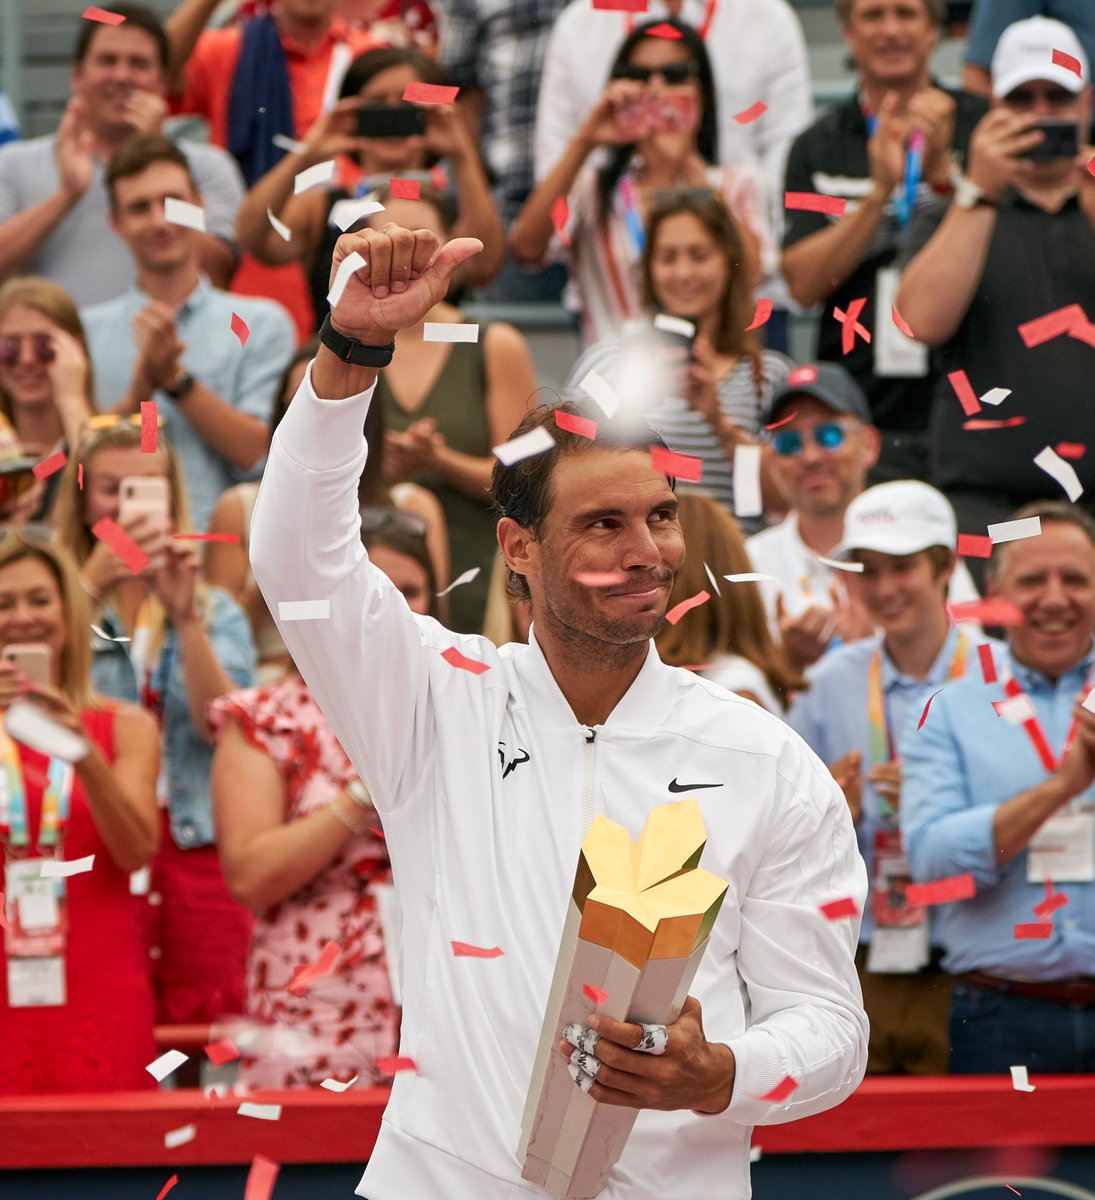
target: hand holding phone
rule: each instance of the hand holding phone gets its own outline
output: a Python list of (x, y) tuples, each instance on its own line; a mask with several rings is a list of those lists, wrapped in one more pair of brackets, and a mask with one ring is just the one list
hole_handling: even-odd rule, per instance
[(27, 677), (32, 684), (48, 685), (50, 681), (50, 647), (43, 643), (11, 643), (4, 648), (2, 654), (3, 660)]

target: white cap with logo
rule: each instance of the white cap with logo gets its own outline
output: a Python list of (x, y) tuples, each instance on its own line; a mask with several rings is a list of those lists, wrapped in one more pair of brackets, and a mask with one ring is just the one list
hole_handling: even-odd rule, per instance
[(875, 485), (858, 495), (846, 509), (843, 540), (833, 553), (835, 559), (848, 559), (857, 550), (867, 550), (894, 555), (912, 554), (934, 546), (943, 546), (954, 551), (957, 543), (957, 525), (954, 511), (945, 496), (936, 489), (920, 481), (902, 480)]
[[(1000, 36), (991, 63), (992, 89), (995, 97), (1005, 97), (1019, 86), (1036, 80), (1054, 82), (1073, 94), (1079, 93), (1088, 81), (1089, 69), (1088, 59), (1081, 43), (1072, 28), (1060, 21), (1040, 15), (1009, 24)], [(1080, 73), (1055, 60), (1055, 50), (1079, 63)]]

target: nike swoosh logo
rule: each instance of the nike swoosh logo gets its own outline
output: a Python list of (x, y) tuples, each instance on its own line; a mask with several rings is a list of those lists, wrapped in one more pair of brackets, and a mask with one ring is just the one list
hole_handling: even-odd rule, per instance
[(668, 790), (674, 794), (712, 788), (719, 788), (725, 785), (721, 783), (707, 783), (685, 784), (679, 784), (675, 778), (668, 786)]

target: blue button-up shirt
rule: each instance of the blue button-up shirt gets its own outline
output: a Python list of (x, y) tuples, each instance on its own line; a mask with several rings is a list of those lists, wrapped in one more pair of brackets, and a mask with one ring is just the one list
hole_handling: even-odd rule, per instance
[[(860, 851), (867, 865), (869, 880), (874, 880), (874, 843), (878, 830), (896, 828), (897, 822), (867, 777), (873, 765), (868, 710), (870, 664), (875, 653), (881, 648), (881, 677), (884, 699), (895, 744), (908, 722), (917, 723), (929, 694), (945, 685), (957, 647), (958, 631), (953, 628), (923, 681), (901, 673), (886, 653), (881, 634), (843, 645), (827, 653), (813, 670), (809, 689), (797, 695), (787, 720), (829, 767), (845, 754), (858, 750), (863, 756), (862, 814), (856, 828)], [(869, 943), (874, 925), (869, 902), (862, 921), (860, 942)]]
[[(283, 307), (270, 300), (231, 294), (214, 288), (203, 278), (176, 313), (176, 330), (185, 347), (180, 359), (181, 366), (226, 403), (268, 422), (278, 384), (295, 347), (295, 329)], [(89, 344), (98, 404), (102, 410), (112, 409), (130, 387), (138, 351), (131, 322), (151, 298), (136, 286), (115, 299), (87, 307), (81, 313)], [(236, 468), (215, 451), (187, 419), (185, 398), (177, 405), (158, 389), (154, 394), (165, 436), (179, 454), (194, 523), (199, 530), (206, 529), (214, 504), (221, 493), (233, 484), (259, 475), (263, 459), (247, 471)], [(250, 327), (246, 345), (242, 347), (230, 324), (234, 312)]]
[[(1003, 865), (996, 861), (993, 831), (994, 812), (1001, 803), (1047, 779), (1046, 771), (1025, 729), (998, 717), (990, 702), (1006, 698), (1002, 684), (1010, 670), (1031, 700), (1051, 745), (1059, 754), (1070, 730), (1075, 699), (1088, 683), (1095, 649), (1055, 683), (1003, 653), (1000, 657), (999, 682), (987, 685), (977, 670), (937, 695), (922, 730), (907, 730), (901, 742), (903, 773), (901, 825), (913, 876), (922, 882), (972, 872), (978, 886), (975, 899), (938, 906), (937, 938), (945, 950), (944, 967), (955, 974), (978, 970), (1006, 978), (1048, 981), (1095, 974), (1095, 883), (1064, 883), (1057, 886), (1069, 896), (1069, 903), (1053, 915), (1053, 933), (1049, 939), (1015, 939), (1014, 925), (1037, 920), (1031, 909), (1045, 897), (1044, 883), (1027, 883), (1027, 852), (1022, 852)], [(1095, 787), (1073, 800), (1072, 808), (1090, 806), (1095, 800)]]

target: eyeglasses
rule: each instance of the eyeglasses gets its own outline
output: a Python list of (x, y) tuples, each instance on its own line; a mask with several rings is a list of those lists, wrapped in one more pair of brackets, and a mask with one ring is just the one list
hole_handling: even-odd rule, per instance
[(622, 64), (613, 71), (612, 78), (617, 79), (630, 79), (647, 85), (654, 75), (659, 75), (665, 84), (671, 86), (680, 86), (699, 74), (699, 66), (694, 60), (688, 60), (681, 62), (675, 62), (656, 67), (651, 67), (638, 64)]
[(391, 508), (365, 506), (360, 509), (361, 531), (363, 536), (393, 532), (399, 532), (412, 536), (424, 538), (427, 530), (427, 523), (424, 517)]
[(40, 365), (47, 365), (55, 360), (56, 354), (50, 335), (46, 333), (33, 333), (9, 335), (0, 338), (0, 364), (11, 367), (21, 358), (24, 341), (30, 340), (35, 361)]
[[(827, 451), (835, 451), (843, 445), (852, 429), (844, 422), (834, 420), (819, 423), (812, 429), (812, 436), (815, 444), (821, 449)], [(805, 438), (801, 429), (785, 428), (770, 433), (770, 441), (774, 452), (782, 456), (795, 456), (802, 453), (805, 445)]]

